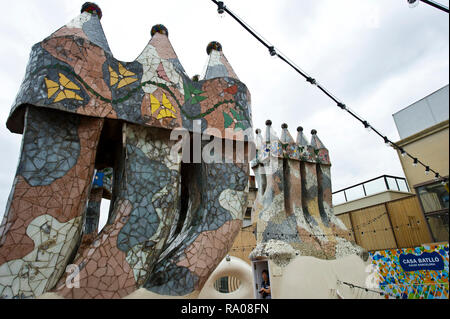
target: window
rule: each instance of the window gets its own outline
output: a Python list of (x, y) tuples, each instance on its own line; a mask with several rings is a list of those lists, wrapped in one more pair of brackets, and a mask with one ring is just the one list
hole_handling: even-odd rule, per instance
[(449, 193), (441, 183), (437, 182), (417, 187), (416, 190), (419, 198), (427, 221), (433, 236), (434, 241), (439, 242), (444, 241), (448, 241), (449, 237), (449, 226), (448, 222), (449, 204)]
[(417, 192), (422, 203), (423, 208), (425, 213), (429, 213), (442, 210), (449, 209), (449, 194), (445, 188), (441, 183), (435, 183), (427, 185), (418, 187)]
[(216, 290), (222, 293), (230, 293), (235, 291), (239, 288), (240, 284), (240, 280), (234, 277), (230, 276), (226, 276), (220, 278), (215, 281), (214, 286)]
[(251, 214), (252, 208), (250, 207), (248, 207), (245, 213), (243, 221), (243, 227), (246, 227), (251, 226), (252, 222), (251, 224)]
[(217, 290), (222, 293), (229, 293), (228, 281), (228, 277), (221, 277), (216, 281), (215, 286), (216, 290)]
[(435, 241), (438, 242), (448, 241), (449, 239), (449, 223), (448, 212), (446, 212), (442, 213), (428, 214), (426, 217), (428, 223)]

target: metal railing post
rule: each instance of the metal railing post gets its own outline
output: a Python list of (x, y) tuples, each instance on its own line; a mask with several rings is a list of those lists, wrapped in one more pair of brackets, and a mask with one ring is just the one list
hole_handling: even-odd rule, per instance
[(387, 179), (386, 175), (383, 176), (387, 190), (390, 190), (387, 180)]

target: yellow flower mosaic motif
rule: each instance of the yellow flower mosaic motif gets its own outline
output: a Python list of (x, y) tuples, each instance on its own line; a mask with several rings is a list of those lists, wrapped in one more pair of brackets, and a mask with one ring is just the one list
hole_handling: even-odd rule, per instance
[(117, 89), (118, 88), (119, 89), (132, 83), (138, 80), (137, 79), (132, 77), (136, 75), (136, 74), (128, 70), (120, 63), (118, 63), (119, 69), (119, 74), (115, 71), (109, 65), (110, 79), (110, 86), (112, 86), (118, 83)]
[(162, 100), (161, 102), (155, 97), (151, 94), (150, 96), (151, 102), (151, 111), (153, 115), (158, 109), (162, 108), (158, 115), (157, 114), (157, 119), (168, 118), (176, 118), (175, 114), (176, 112), (175, 108), (174, 108), (169, 100), (165, 94), (163, 92)]
[(44, 78), (47, 88), (48, 100), (59, 91), (55, 98), (52, 102), (57, 102), (61, 101), (65, 99), (73, 99), (82, 101), (84, 99), (71, 90), (81, 90), (78, 86), (67, 78), (63, 73), (59, 73), (59, 83), (48, 79)]

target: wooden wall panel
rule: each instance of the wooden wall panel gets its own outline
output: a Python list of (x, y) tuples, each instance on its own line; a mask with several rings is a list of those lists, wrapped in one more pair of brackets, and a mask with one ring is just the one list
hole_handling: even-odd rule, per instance
[(362, 247), (370, 251), (397, 248), (395, 238), (390, 225), (385, 205), (382, 204), (354, 211), (349, 214), (352, 222), (356, 240), (356, 243)]
[(399, 248), (406, 248), (418, 246), (425, 243), (431, 243), (432, 241), (428, 228), (419, 203), (416, 196), (390, 202), (385, 204), (388, 210), (397, 240)]
[(237, 257), (243, 260), (251, 266), (251, 261), (248, 257), (251, 252), (256, 246), (256, 238), (253, 232), (255, 226), (252, 225), (248, 227), (242, 228), (236, 237), (232, 247), (230, 250), (229, 255)]
[(350, 215), (349, 213), (347, 213), (338, 215), (337, 216), (344, 224), (349, 231), (349, 235), (344, 237), (348, 240), (352, 242), (356, 242), (354, 234), (351, 230), (352, 230)]

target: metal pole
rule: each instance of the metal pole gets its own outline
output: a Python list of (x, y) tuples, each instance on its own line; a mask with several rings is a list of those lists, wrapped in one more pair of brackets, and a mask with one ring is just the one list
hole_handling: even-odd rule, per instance
[(387, 190), (390, 190), (389, 185), (387, 181), (387, 180), (386, 176), (383, 176), (384, 178), (385, 183)]
[(398, 191), (400, 191), (400, 188), (396, 177), (395, 180), (397, 187)]

